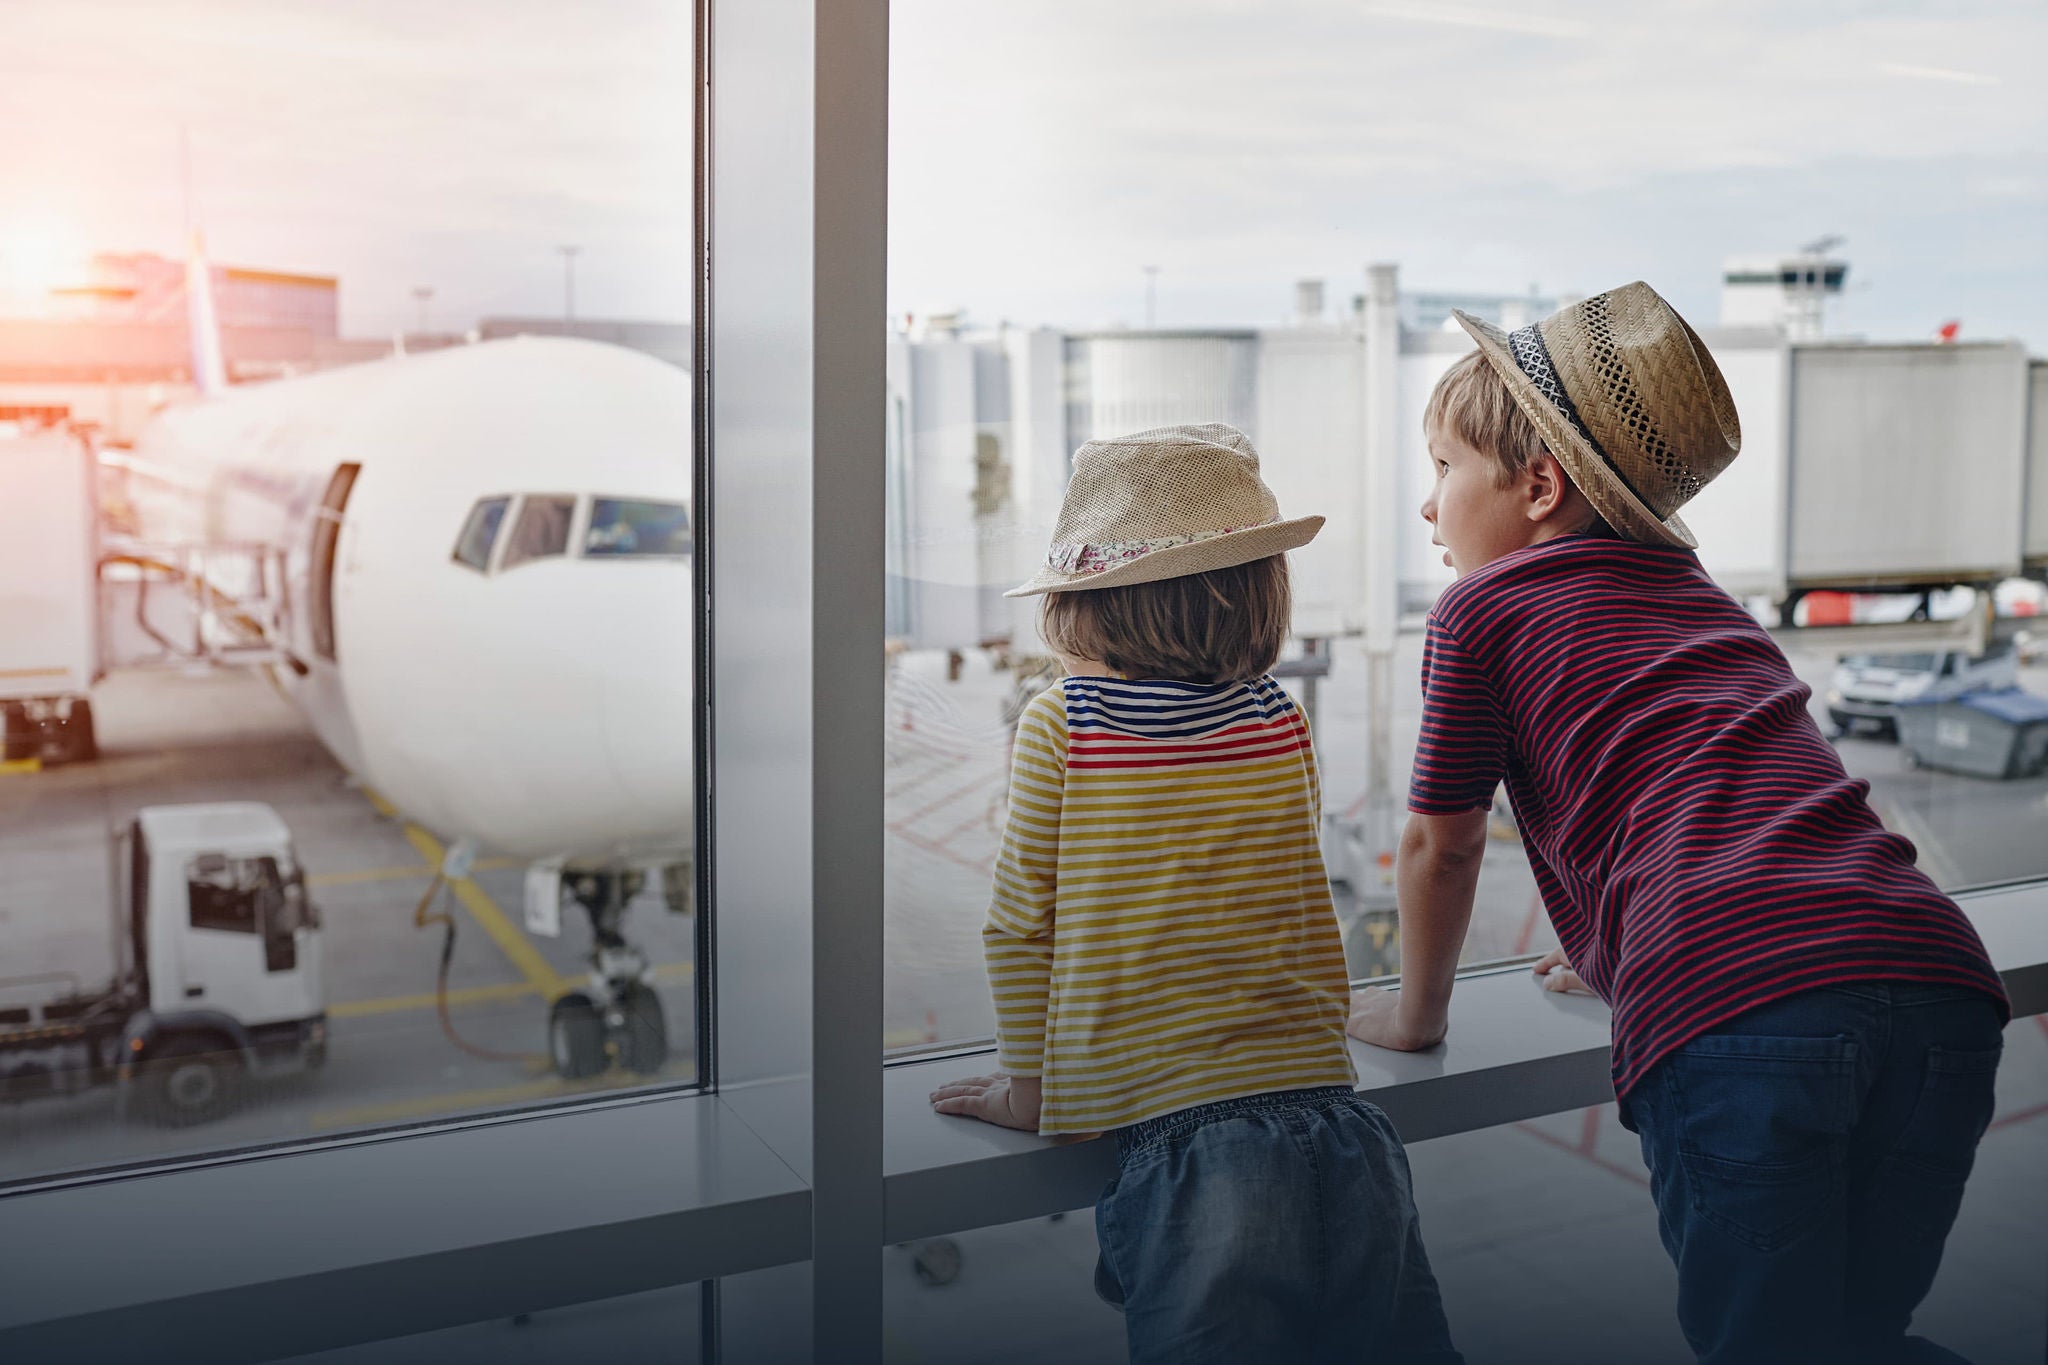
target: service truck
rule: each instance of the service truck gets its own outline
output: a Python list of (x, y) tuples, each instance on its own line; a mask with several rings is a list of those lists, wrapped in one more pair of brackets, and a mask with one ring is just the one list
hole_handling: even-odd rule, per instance
[(255, 801), (145, 807), (109, 838), (113, 879), (112, 978), (90, 991), (68, 972), (0, 978), (0, 1096), (19, 1099), (118, 1085), (122, 1110), (175, 1127), (219, 1118), (232, 1111), (249, 1082), (322, 1066), (327, 1046), (319, 922), (286, 824), (272, 807)]

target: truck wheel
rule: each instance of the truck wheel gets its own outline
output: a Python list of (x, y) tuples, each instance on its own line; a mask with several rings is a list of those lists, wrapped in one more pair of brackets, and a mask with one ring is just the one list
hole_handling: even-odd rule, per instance
[(657, 1073), (668, 1058), (668, 1045), (664, 1010), (658, 994), (645, 984), (637, 983), (624, 990), (621, 1002), (625, 1018), (622, 1034), (624, 1063), (628, 1070), (643, 1075)]
[(551, 1007), (549, 1027), (550, 1056), (559, 1075), (567, 1079), (582, 1079), (599, 1074), (606, 1068), (607, 1060), (604, 1048), (605, 1022), (588, 995), (581, 992), (571, 992), (558, 998)]
[(64, 762), (92, 762), (98, 759), (95, 724), (90, 702), (82, 699), (73, 702), (64, 729), (66, 745)]
[(235, 1052), (224, 1049), (222, 1040), (206, 1036), (171, 1037), (152, 1050), (143, 1063), (141, 1094), (143, 1111), (155, 1122), (165, 1126), (182, 1127), (217, 1120), (232, 1112), (239, 1097), (243, 1075), (242, 1061)]

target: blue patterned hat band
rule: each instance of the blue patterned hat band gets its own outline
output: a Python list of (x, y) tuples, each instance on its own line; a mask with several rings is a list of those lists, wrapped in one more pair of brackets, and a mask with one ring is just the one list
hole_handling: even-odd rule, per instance
[(1644, 501), (1641, 494), (1618, 467), (1585, 424), (1558, 378), (1547, 348), (1535, 323), (1507, 333), (1507, 344), (1517, 366), (1543, 396), (1570, 424), (1638, 501)]

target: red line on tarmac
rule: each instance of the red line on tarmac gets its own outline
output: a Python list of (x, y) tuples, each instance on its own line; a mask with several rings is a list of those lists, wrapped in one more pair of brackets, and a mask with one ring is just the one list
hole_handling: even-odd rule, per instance
[(904, 792), (920, 785), (938, 775), (969, 761), (974, 756), (965, 752), (947, 756), (941, 761), (892, 788), (885, 788), (885, 799), (892, 799)]
[(973, 782), (953, 791), (913, 813), (896, 817), (895, 823), (905, 825), (918, 821), (979, 789), (988, 787), (991, 783), (989, 774), (983, 774)]
[(1987, 1126), (1989, 1131), (2030, 1121), (2048, 1114), (2048, 1103), (2043, 1103), (1995, 1119)]
[[(1638, 1186), (1648, 1188), (1649, 1182), (1640, 1172), (1601, 1157), (1596, 1153), (1582, 1149), (1571, 1142), (1553, 1135), (1527, 1122), (1520, 1122), (1512, 1126), (1528, 1135)], [(1597, 1116), (1598, 1108), (1586, 1111)]]
[(1601, 1116), (1601, 1107), (1594, 1107), (1584, 1110), (1582, 1116), (1582, 1128), (1579, 1146), (1580, 1151), (1587, 1154), (1593, 1154), (1597, 1147)]
[(992, 875), (994, 864), (992, 859), (981, 862), (972, 861), (929, 839), (903, 827), (899, 823), (891, 822), (885, 828), (915, 846), (935, 856), (941, 857), (984, 876)]
[(1347, 820), (1353, 818), (1363, 809), (1369, 798), (1370, 793), (1369, 789), (1362, 792), (1344, 811), (1340, 818)]
[(950, 844), (953, 839), (977, 827), (986, 827), (989, 823), (989, 810), (983, 809), (959, 824), (937, 836), (939, 841)]

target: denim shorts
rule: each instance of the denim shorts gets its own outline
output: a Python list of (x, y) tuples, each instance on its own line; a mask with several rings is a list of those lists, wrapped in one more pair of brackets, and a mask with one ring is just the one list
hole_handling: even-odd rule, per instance
[(1434, 1277), (1423, 1249), (1404, 1150), (1386, 1115), (1345, 1086), (1266, 1093), (1197, 1106), (1131, 1125), (1117, 1133), (1119, 1172), (1097, 1204), (1098, 1292), (1124, 1310), (1133, 1365), (1289, 1361), (1334, 1356), (1395, 1361), (1456, 1362)]

